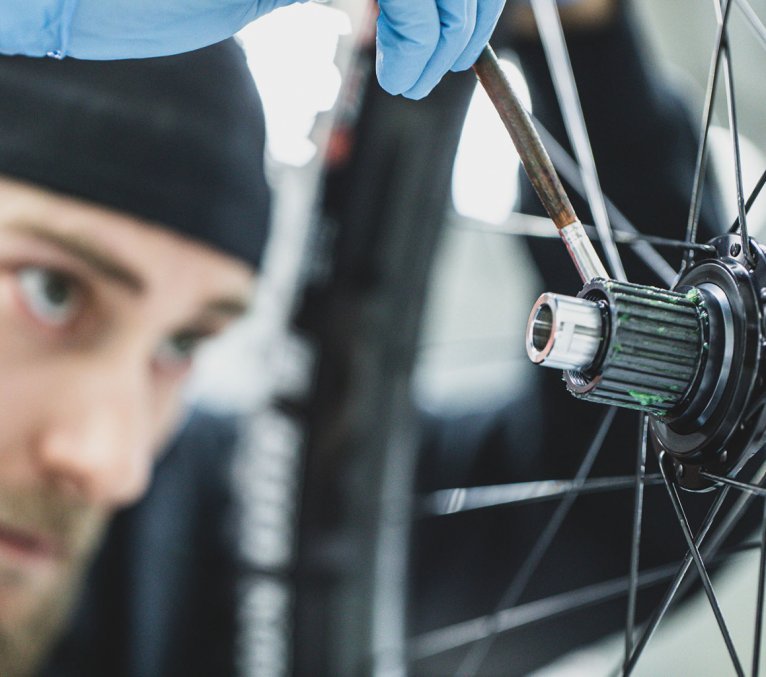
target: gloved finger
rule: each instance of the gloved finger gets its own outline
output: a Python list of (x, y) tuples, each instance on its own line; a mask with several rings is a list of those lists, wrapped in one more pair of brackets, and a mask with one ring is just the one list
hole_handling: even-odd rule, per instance
[[(75, 2), (64, 2), (56, 37), (58, 43), (49, 50), (84, 59), (140, 58), (175, 54), (200, 48), (228, 38), (251, 21), (276, 8), (303, 0), (147, 0), (79, 0)], [(69, 8), (73, 10), (70, 16), (65, 15)]]
[(478, 10), (475, 31), (463, 53), (455, 62), (452, 68), (453, 71), (459, 71), (466, 70), (473, 65), (488, 42), (497, 24), (505, 4), (505, 0), (479, 0)]
[(475, 31), (477, 15), (477, 0), (441, 0), (439, 4), (439, 14), (441, 29), (441, 34), (435, 51), (415, 85), (403, 93), (407, 98), (418, 99), (425, 97), (451, 68), (456, 60), (464, 51)]
[(377, 24), (377, 53), (376, 68), (378, 80), (383, 88), (391, 94), (400, 94), (410, 89), (418, 80), (433, 54), (439, 42), (440, 26), (436, 0), (379, 0), (380, 14)]

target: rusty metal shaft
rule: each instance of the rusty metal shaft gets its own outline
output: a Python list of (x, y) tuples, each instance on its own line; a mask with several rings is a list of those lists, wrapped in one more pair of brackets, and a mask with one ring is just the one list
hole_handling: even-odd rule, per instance
[(529, 116), (514, 92), (491, 47), (487, 45), (474, 66), (474, 71), (498, 112), (513, 141), (525, 170), (550, 217), (559, 230), (577, 221), (577, 216), (548, 155), (542, 144)]
[(583, 229), (551, 161), (526, 111), (514, 92), (491, 47), (488, 44), (473, 67), (479, 80), (489, 96), (510, 135), (526, 173), (551, 219), (559, 231), (584, 282), (598, 277), (608, 279), (608, 274)]

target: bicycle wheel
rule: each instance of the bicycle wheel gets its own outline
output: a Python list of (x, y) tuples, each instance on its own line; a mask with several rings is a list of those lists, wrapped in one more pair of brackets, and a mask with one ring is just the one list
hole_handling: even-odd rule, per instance
[[(473, 84), (469, 77), (450, 78), (424, 103), (393, 100), (370, 87), (365, 91), (349, 160), (328, 172), (323, 205), (324, 245), (304, 295), (297, 325), (316, 342), (320, 358), (313, 403), (304, 410), (309, 432), (296, 580), (295, 669), (299, 674), (520, 674), (623, 624), (626, 650), (614, 669), (632, 672), (673, 600), (693, 592), (692, 577), (698, 576), (719, 628), (724, 653), (742, 674), (742, 649), (735, 646), (710, 580), (710, 572), (733, 553), (754, 545), (761, 551), (761, 582), (765, 547), (742, 539), (755, 522), (749, 511), (755, 497), (764, 494), (763, 431), (762, 314), (765, 260), (759, 246), (747, 237), (747, 212), (762, 184), (747, 199), (741, 182), (731, 50), (726, 36), (734, 2), (721, 3), (699, 151), (691, 171), (692, 206), (680, 226), (688, 232), (662, 244), (685, 252), (679, 278), (667, 280), (677, 293), (616, 281), (591, 282), (581, 294), (596, 342), (585, 354), (542, 355), (566, 369), (569, 389), (584, 399), (578, 402), (559, 383), (541, 385), (543, 428), (524, 438), (528, 453), (520, 459), (494, 454), (469, 467), (441, 467), (431, 454), (411, 392), (412, 371), (420, 351), (420, 327), (434, 251), (443, 228), (451, 165)], [(729, 106), (739, 199), (736, 231), (699, 246), (695, 234), (703, 208), (712, 231), (716, 230), (714, 210), (702, 201), (709, 133), (720, 72)], [(658, 221), (647, 235), (610, 235), (602, 220), (624, 221), (610, 204), (602, 204), (572, 100), (563, 111), (584, 171), (580, 181), (564, 148), (553, 152), (575, 191), (582, 182), (602, 238), (623, 239), (658, 274), (657, 262), (648, 237), (673, 237)], [(528, 343), (541, 354), (556, 336), (554, 316), (572, 298), (548, 297), (535, 308)], [(556, 38), (555, 30), (542, 31), (560, 89), (567, 88), (568, 67)], [(759, 646), (764, 586), (753, 582), (757, 605), (753, 647)], [(575, 269), (558, 265), (544, 246), (535, 248), (543, 272)], [(736, 0), (743, 18), (763, 34), (765, 30), (746, 0)], [(641, 410), (637, 421), (613, 408)], [(530, 431), (522, 422), (511, 434)], [(639, 337), (622, 330), (623, 319)], [(540, 16), (551, 22), (540, 0)], [(629, 274), (640, 264), (625, 262)], [(619, 356), (638, 356), (626, 365)], [(572, 276), (559, 289), (572, 289)]]

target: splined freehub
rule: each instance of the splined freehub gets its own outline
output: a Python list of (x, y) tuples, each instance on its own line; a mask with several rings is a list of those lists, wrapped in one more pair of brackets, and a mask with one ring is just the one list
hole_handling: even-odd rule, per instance
[(763, 442), (766, 423), (761, 353), (764, 342), (763, 306), (766, 301), (766, 257), (754, 242), (755, 267), (744, 257), (738, 236), (726, 235), (711, 242), (717, 252), (689, 267), (673, 291), (597, 278), (586, 284), (577, 297), (543, 293), (534, 306), (527, 327), (527, 352), (534, 363), (564, 370), (564, 379), (570, 392), (580, 399), (643, 411), (651, 416), (652, 439), (657, 450), (668, 452), (674, 461), (680, 485), (690, 489), (707, 489), (713, 485), (698, 474), (701, 469), (718, 476), (736, 468)]

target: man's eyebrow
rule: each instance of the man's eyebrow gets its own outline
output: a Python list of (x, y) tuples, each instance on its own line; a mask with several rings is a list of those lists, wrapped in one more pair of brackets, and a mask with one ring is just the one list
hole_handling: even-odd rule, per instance
[(26, 223), (20, 223), (10, 226), (11, 230), (43, 240), (66, 251), (80, 260), (103, 276), (137, 294), (145, 292), (145, 284), (141, 277), (118, 260), (82, 238), (77, 236), (60, 234), (38, 225)]
[(220, 314), (234, 318), (240, 317), (248, 312), (250, 305), (248, 300), (240, 297), (233, 296), (231, 297), (223, 298), (213, 301), (205, 306), (204, 311), (208, 313)]

